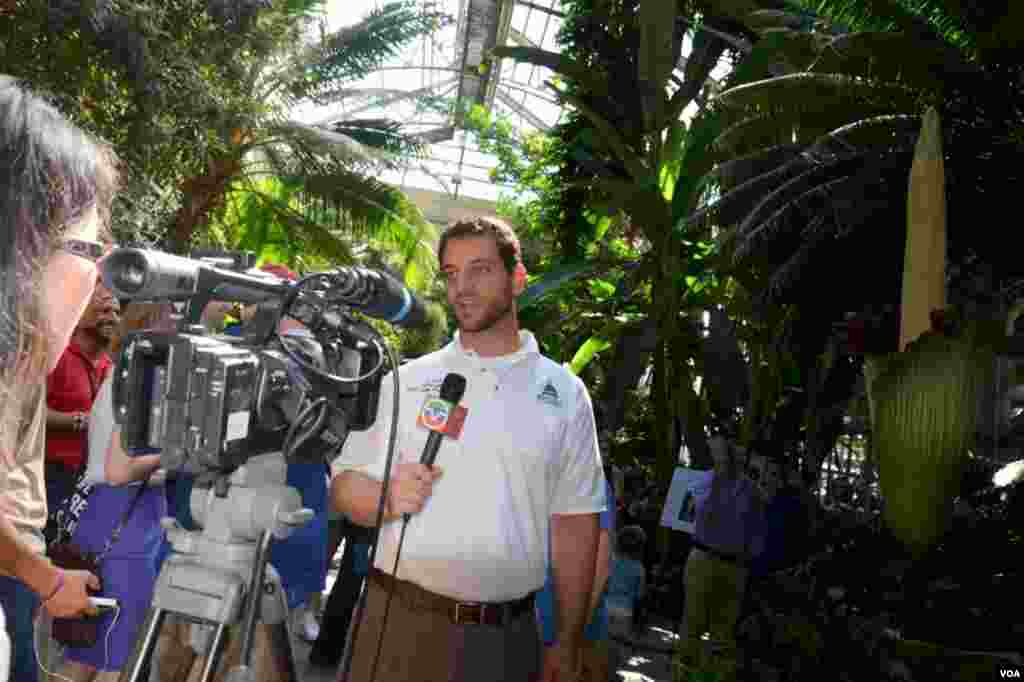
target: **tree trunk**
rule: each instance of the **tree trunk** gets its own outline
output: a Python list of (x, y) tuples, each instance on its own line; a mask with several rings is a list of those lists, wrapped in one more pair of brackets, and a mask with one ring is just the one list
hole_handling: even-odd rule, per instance
[(680, 294), (676, 279), (676, 273), (680, 267), (678, 243), (673, 234), (670, 207), (662, 197), (659, 190), (655, 189), (645, 194), (645, 199), (636, 204), (644, 210), (640, 220), (646, 225), (648, 234), (659, 236), (651, 241), (659, 246), (656, 276), (652, 293), (651, 314), (657, 325), (657, 344), (654, 359), (655, 441), (655, 467), (659, 485), (668, 485), (677, 462), (676, 453), (673, 449), (674, 435), (675, 405), (678, 399), (678, 378), (673, 375), (673, 363), (670, 354), (675, 346), (675, 340), (678, 334), (678, 321), (680, 305)]
[(174, 219), (171, 249), (177, 253), (186, 254), (189, 250), (197, 230), (207, 224), (212, 213), (221, 205), (232, 182), (241, 171), (241, 158), (234, 156), (210, 158), (205, 174), (186, 179), (182, 184), (183, 201)]

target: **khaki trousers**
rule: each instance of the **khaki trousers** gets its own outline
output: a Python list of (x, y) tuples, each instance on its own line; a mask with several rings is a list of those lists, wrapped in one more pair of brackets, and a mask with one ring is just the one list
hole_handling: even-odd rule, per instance
[(701, 666), (705, 665), (707, 648), (702, 641), (702, 634), (710, 632), (711, 648), (726, 667), (734, 668), (736, 653), (735, 628), (739, 615), (748, 573), (747, 568), (715, 557), (695, 547), (691, 552), (687, 561), (685, 572), (686, 605), (685, 610), (683, 653), (684, 664)]
[[(388, 592), (372, 578), (366, 582), (367, 604), (358, 632), (348, 682), (369, 682), (379, 639), (384, 632), (375, 682), (532, 682), (540, 673), (541, 645), (533, 609), (529, 609), (518, 619), (502, 627), (479, 625), (453, 625), (445, 613), (415, 608), (396, 593), (392, 599), (385, 629), (383, 619)], [(349, 636), (357, 630), (353, 624)]]

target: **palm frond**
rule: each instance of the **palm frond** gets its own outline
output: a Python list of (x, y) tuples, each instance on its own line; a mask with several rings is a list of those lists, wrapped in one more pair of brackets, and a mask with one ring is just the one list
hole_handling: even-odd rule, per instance
[(728, 89), (739, 85), (763, 80), (790, 73), (806, 71), (820, 55), (820, 43), (823, 39), (816, 34), (808, 32), (786, 31), (775, 31), (761, 38), (754, 46), (751, 52), (743, 58), (725, 79)]
[[(341, 239), (338, 233), (330, 230), (326, 225), (312, 219), (303, 212), (292, 206), (290, 202), (263, 192), (254, 192), (255, 196), (267, 210), (273, 212), (275, 220), (285, 227), (290, 238), (291, 247), (287, 250), (292, 257), (297, 256), (303, 251), (311, 251), (325, 258), (334, 264), (354, 263), (356, 260), (350, 245)], [(301, 244), (304, 248), (296, 248)]]
[(921, 116), (908, 114), (885, 114), (860, 119), (835, 129), (815, 141), (809, 148), (809, 153), (816, 154), (833, 152), (838, 153), (844, 150), (870, 148), (882, 151), (888, 150), (893, 151), (912, 148), (919, 132)]
[(796, 250), (791, 253), (782, 264), (774, 268), (768, 281), (768, 285), (763, 294), (763, 299), (775, 299), (785, 296), (788, 291), (793, 288), (800, 275), (804, 273), (808, 264), (812, 261), (812, 256), (816, 255), (826, 238), (827, 231), (822, 229), (827, 221), (826, 216), (820, 215), (811, 219), (807, 224), (805, 232), (805, 238)]
[(964, 74), (977, 72), (977, 68), (963, 59), (962, 53), (943, 43), (922, 41), (902, 33), (880, 32), (858, 32), (838, 35), (821, 48), (819, 56), (807, 70), (822, 73), (839, 73), (875, 81), (898, 83), (926, 91), (941, 92), (949, 75), (955, 73)]
[(230, 248), (255, 252), (260, 259), (283, 263), (300, 270), (320, 269), (341, 263), (354, 263), (351, 247), (340, 233), (333, 233), (314, 218), (304, 213), (298, 200), (300, 187), (275, 177), (258, 178), (247, 175), (232, 187), (226, 198), (224, 210), (214, 223), (211, 233), (217, 235), (219, 243)]
[(898, 31), (924, 39), (938, 39), (961, 48), (970, 49), (973, 42), (957, 15), (950, 12), (950, 3), (939, 0), (796, 0), (796, 4), (843, 27), (847, 31)]
[(736, 257), (742, 259), (773, 235), (774, 231), (790, 213), (801, 208), (801, 202), (825, 191), (837, 181), (849, 176), (853, 171), (849, 165), (863, 162), (863, 158), (859, 155), (848, 159), (839, 159), (832, 163), (818, 163), (788, 180), (764, 197), (750, 212), (739, 226), (737, 232), (738, 239)]
[(332, 225), (357, 240), (374, 241), (386, 245), (408, 275), (427, 281), (432, 275), (433, 258), (430, 245), (436, 236), (431, 225), (424, 219), (421, 212), (407, 200), (400, 191), (373, 178), (336, 166), (326, 172), (305, 174), (301, 177), (302, 201), (304, 212), (318, 222)]
[(335, 89), (339, 83), (357, 80), (364, 77), (379, 67), (388, 59), (397, 56), (403, 48), (416, 38), (433, 32), (449, 20), (445, 15), (425, 10), (410, 0), (401, 0), (387, 3), (373, 10), (360, 22), (343, 28), (325, 37), (323, 41), (305, 52), (298, 63), (302, 73), (292, 72), (288, 88), (293, 97), (320, 103), (322, 93)]
[(724, 90), (717, 98), (717, 105), (728, 108), (742, 108), (806, 104), (804, 108), (817, 108), (818, 104), (855, 104), (859, 102), (889, 102), (896, 106), (910, 107), (916, 100), (919, 91), (901, 84), (884, 81), (875, 81), (839, 73), (801, 72), (744, 84)]
[[(736, 183), (716, 200), (698, 209), (685, 220), (687, 224), (700, 224), (712, 220), (721, 227), (736, 224), (749, 214), (762, 198), (770, 191), (803, 172), (812, 164), (810, 160), (794, 152), (792, 147), (785, 152), (777, 151), (786, 147), (772, 147), (764, 153), (763, 158), (767, 159), (777, 155), (781, 159), (788, 156), (789, 160), (775, 165), (768, 165), (760, 172), (751, 169), (733, 170), (728, 183)], [(731, 162), (733, 169), (740, 169), (744, 163), (756, 168), (762, 154), (758, 154)], [(716, 169), (708, 175), (713, 176), (720, 172)], [(803, 146), (797, 146), (795, 150), (801, 150)], [(747, 178), (740, 182), (740, 177)]]
[(784, 167), (799, 156), (805, 146), (801, 144), (782, 144), (764, 148), (742, 157), (730, 159), (716, 166), (711, 173), (720, 180), (727, 191), (745, 185), (748, 181), (755, 180), (764, 175)]
[(269, 142), (286, 145), (304, 161), (325, 158), (354, 167), (384, 163), (389, 164), (393, 163), (393, 159), (386, 151), (371, 148), (348, 136), (331, 130), (294, 121), (286, 121), (267, 126), (267, 129), (271, 136), (264, 144)]
[(402, 133), (400, 123), (391, 119), (345, 119), (336, 121), (330, 125), (331, 131), (342, 135), (361, 144), (366, 147), (385, 151), (396, 156), (417, 155), (423, 152), (424, 145), (416, 139)]

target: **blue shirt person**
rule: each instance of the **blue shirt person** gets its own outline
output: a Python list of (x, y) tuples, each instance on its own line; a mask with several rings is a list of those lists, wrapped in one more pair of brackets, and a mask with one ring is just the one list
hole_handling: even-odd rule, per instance
[[(544, 587), (536, 596), (537, 617), (545, 646), (552, 646), (557, 638), (557, 624), (555, 620), (555, 596), (553, 576), (549, 559), (549, 566), (547, 579)], [(584, 631), (584, 638), (588, 641), (607, 640), (608, 633), (607, 590), (605, 590)], [(616, 500), (612, 486), (606, 481), (607, 506), (605, 511), (600, 513), (600, 528), (602, 532), (613, 533), (616, 522)]]

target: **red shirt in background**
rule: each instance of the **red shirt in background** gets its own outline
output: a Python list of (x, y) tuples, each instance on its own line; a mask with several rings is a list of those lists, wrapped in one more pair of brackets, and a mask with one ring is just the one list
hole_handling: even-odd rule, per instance
[[(112, 365), (109, 355), (104, 352), (93, 362), (81, 349), (75, 340), (71, 341), (47, 381), (47, 404), (50, 409), (65, 413), (89, 412), (100, 387), (110, 372)], [(71, 431), (52, 431), (48, 429), (46, 435), (46, 461), (58, 463), (74, 468), (82, 467), (85, 462), (87, 437), (85, 432)]]

